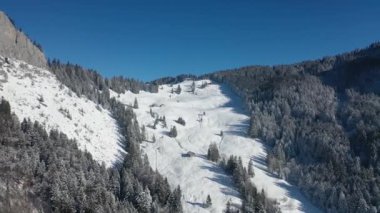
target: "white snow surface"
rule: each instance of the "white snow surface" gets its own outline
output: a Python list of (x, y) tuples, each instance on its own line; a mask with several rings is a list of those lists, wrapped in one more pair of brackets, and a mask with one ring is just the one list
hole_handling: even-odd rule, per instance
[(27, 64), (21, 61), (9, 59), (10, 64), (5, 63), (4, 57), (0, 57), (0, 97), (3, 97), (10, 102), (12, 110), (19, 118), (21, 122), (25, 118), (29, 118), (33, 121), (37, 121), (43, 125), (47, 131), (56, 129), (64, 133), (71, 139), (76, 139), (78, 146), (81, 150), (86, 150), (92, 154), (93, 158), (99, 162), (104, 162), (107, 167), (109, 167), (116, 163), (123, 153), (123, 149), (119, 144), (120, 135), (118, 133), (117, 123), (111, 116), (110, 112), (97, 105), (85, 97), (79, 97), (67, 87), (61, 84), (51, 72)]
[[(266, 165), (266, 149), (264, 144), (259, 141), (246, 136), (249, 119), (241, 101), (236, 95), (231, 92), (227, 86), (215, 84), (208, 80), (195, 81), (197, 88), (194, 94), (189, 91), (193, 81), (188, 80), (181, 83), (182, 93), (178, 95), (170, 93), (172, 89), (176, 89), (178, 85), (161, 85), (158, 93), (141, 92), (137, 95), (128, 91), (121, 95), (111, 91), (111, 95), (127, 105), (132, 106), (136, 97), (140, 108), (134, 110), (140, 125), (145, 125), (147, 134), (147, 141), (143, 142), (142, 149), (147, 154), (153, 168), (157, 168), (160, 173), (167, 177), (173, 188), (180, 184), (183, 194), (183, 204), (185, 212), (222, 212), (229, 200), (236, 206), (241, 206), (240, 196), (231, 178), (216, 164), (207, 160), (206, 156), (209, 144), (213, 142), (217, 144), (222, 155), (226, 157), (233, 155), (241, 156), (245, 167), (249, 161), (253, 162), (255, 175), (252, 180), (259, 190), (264, 189), (268, 197), (278, 200), (282, 212), (321, 212), (312, 205), (299, 191), (296, 187), (277, 177), (269, 172)], [(159, 123), (155, 129), (146, 126), (153, 125), (155, 119), (150, 115), (150, 108), (155, 115), (166, 117), (167, 129)], [(171, 126), (176, 126), (178, 133), (177, 138), (169, 138), (168, 133)], [(212, 206), (207, 208), (204, 205), (206, 198), (209, 193), (212, 200)], [(186, 123), (185, 127), (176, 123), (177, 117), (182, 117)], [(202, 89), (198, 87), (204, 82), (210, 83), (207, 87)], [(194, 152), (195, 157), (184, 157), (189, 151)], [(156, 142), (151, 141), (154, 134)], [(223, 131), (223, 138), (218, 134)]]

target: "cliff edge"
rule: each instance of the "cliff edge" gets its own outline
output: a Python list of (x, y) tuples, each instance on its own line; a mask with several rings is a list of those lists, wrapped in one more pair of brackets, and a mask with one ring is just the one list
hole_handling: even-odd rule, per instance
[(0, 11), (0, 55), (7, 57), (13, 58), (24, 61), (28, 63), (45, 69), (47, 65), (47, 61), (44, 54), (42, 50), (33, 43), (24, 33), (17, 29), (10, 19), (4, 12)]

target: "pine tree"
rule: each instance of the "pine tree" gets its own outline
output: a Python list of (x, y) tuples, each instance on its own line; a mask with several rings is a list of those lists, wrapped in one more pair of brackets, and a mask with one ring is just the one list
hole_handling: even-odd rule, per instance
[(138, 109), (139, 108), (137, 98), (135, 98), (134, 101), (133, 107), (134, 109)]
[(154, 112), (153, 114), (152, 108), (150, 108), (150, 112), (149, 112), (152, 118), (154, 118)]
[(179, 84), (175, 92), (178, 94), (180, 94), (182, 90)]
[(175, 126), (173, 126), (170, 131), (169, 134), (169, 136), (174, 138), (177, 137), (177, 130)]
[(141, 129), (141, 138), (144, 142), (146, 139), (146, 129), (144, 124)]
[(251, 159), (248, 164), (248, 174), (250, 177), (254, 177), (255, 175), (253, 165), (253, 163)]
[(225, 213), (233, 213), (231, 205), (231, 203), (229, 200), (226, 204), (226, 206)]
[(162, 124), (165, 129), (167, 127), (166, 118), (164, 115), (162, 119)]
[(220, 157), (218, 148), (216, 144), (215, 143), (211, 143), (209, 146), (207, 154), (207, 159), (213, 161), (213, 162), (217, 162), (218, 161)]
[(193, 81), (191, 87), (191, 91), (194, 95), (195, 91), (195, 87), (196, 89), (195, 82), (196, 81)]
[(137, 196), (136, 199), (137, 205), (139, 212), (148, 213), (150, 212), (151, 208), (152, 200), (152, 196), (151, 198), (150, 192), (148, 188), (145, 188), (145, 190), (140, 192)]
[(206, 200), (206, 206), (208, 207), (212, 206), (212, 201), (210, 196), (208, 193)]
[(11, 108), (9, 102), (5, 100), (2, 97), (0, 104), (0, 113), (2, 113), (6, 115), (10, 115), (11, 111)]
[(181, 199), (181, 195), (182, 197), (180, 186), (178, 186), (172, 193), (169, 197), (168, 201), (169, 213), (181, 213), (183, 212), (182, 208)]

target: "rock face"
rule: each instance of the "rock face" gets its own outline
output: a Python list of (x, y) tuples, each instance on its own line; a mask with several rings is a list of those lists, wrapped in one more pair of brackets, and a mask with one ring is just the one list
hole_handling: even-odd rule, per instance
[(0, 55), (21, 60), (38, 67), (45, 68), (47, 63), (44, 53), (35, 45), (33, 43), (24, 33), (17, 29), (4, 12), (0, 11)]

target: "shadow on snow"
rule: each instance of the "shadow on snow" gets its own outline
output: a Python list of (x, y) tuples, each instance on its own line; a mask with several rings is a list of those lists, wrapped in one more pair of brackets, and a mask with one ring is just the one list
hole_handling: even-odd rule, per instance
[(208, 166), (201, 166), (201, 169), (206, 169), (214, 173), (214, 176), (212, 177), (208, 177), (206, 178), (217, 183), (223, 186), (222, 188), (221, 186), (221, 192), (226, 195), (235, 197), (240, 198), (239, 193), (235, 188), (234, 185), (233, 180), (232, 182), (231, 177), (226, 174), (223, 169), (215, 165), (210, 164), (212, 165)]

